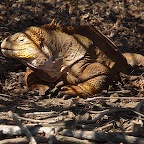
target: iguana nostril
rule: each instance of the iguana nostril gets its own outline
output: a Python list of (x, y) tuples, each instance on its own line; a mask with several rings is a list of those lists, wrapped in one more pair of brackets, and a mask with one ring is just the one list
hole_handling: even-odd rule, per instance
[(4, 49), (5, 49), (8, 41), (9, 41), (8, 37), (4, 39), (1, 44), (1, 48)]
[(6, 39), (4, 39), (1, 44), (1, 48), (4, 49), (5, 47), (5, 43)]

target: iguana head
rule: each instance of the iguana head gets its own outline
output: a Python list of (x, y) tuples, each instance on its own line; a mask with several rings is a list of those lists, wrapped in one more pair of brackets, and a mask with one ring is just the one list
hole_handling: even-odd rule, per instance
[(19, 33), (17, 33), (8, 37), (2, 42), (1, 46), (1, 50), (4, 55), (8, 57), (18, 59), (22, 61), (25, 65), (36, 69), (41, 70), (47, 73), (51, 78), (55, 77), (59, 74), (60, 75), (69, 69), (71, 65), (72, 65), (77, 61), (84, 57), (86, 53), (86, 49), (91, 45), (92, 41), (85, 37), (78, 34), (68, 34), (58, 29), (55, 30), (47, 28), (50, 26), (39, 27), (35, 27), (33, 26), (28, 28), (24, 31)]
[(25, 30), (25, 31), (17, 33), (13, 35), (11, 35), (4, 39), (1, 45), (1, 50), (4, 55), (11, 58), (22, 59), (34, 59), (39, 54), (40, 50), (41, 43), (42, 43), (44, 38), (45, 33), (44, 29), (40, 29), (42, 28), (32, 26)]

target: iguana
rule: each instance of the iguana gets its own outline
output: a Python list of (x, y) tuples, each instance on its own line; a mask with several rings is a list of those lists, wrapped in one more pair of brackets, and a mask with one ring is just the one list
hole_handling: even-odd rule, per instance
[(93, 26), (92, 25), (76, 26), (77, 27), (69, 26), (58, 26), (53, 20), (51, 23), (40, 27), (32, 26), (23, 31), (10, 36), (4, 39), (1, 45), (1, 50), (3, 54), (8, 57), (18, 59), (24, 63), (29, 68), (26, 73), (25, 80), (27, 86), (31, 88), (38, 84), (44, 84), (50, 85), (60, 80), (63, 80), (64, 84), (60, 92), (60, 95), (69, 95), (74, 96), (79, 95), (84, 97), (93, 95), (100, 92), (104, 89), (107, 89), (110, 84), (114, 81), (118, 79), (120, 72), (126, 72), (126, 71), (130, 65), (134, 66), (134, 64), (144, 66), (144, 56), (137, 54), (132, 54), (126, 53), (123, 55), (119, 50), (115, 44)]

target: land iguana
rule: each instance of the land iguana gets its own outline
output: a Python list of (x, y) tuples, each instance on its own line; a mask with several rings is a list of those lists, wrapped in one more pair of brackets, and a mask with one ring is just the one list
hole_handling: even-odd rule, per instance
[(136, 65), (134, 64), (144, 66), (144, 56), (137, 54), (132, 54), (128, 53), (122, 54), (114, 43), (99, 31), (95, 27), (91, 25), (77, 26), (76, 27), (70, 26), (58, 26), (53, 20), (51, 23), (40, 27), (32, 26), (27, 28), (25, 31), (17, 33), (8, 37), (4, 39), (1, 45), (1, 50), (3, 54), (8, 57), (18, 59), (24, 63), (28, 68), (25, 76), (25, 80), (26, 84), (29, 88), (33, 88), (38, 84), (45, 84), (49, 85), (63, 79), (64, 86), (61, 88), (60, 95), (66, 95), (75, 96), (79, 95), (84, 97), (93, 95), (100, 92), (104, 89), (107, 89), (110, 84), (114, 81), (118, 79), (120, 72), (126, 72), (130, 65), (132, 66)]

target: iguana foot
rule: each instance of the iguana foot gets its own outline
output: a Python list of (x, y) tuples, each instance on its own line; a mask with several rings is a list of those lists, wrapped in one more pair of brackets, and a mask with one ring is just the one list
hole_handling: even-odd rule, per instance
[(107, 89), (108, 87), (108, 75), (102, 75), (98, 76), (94, 78), (92, 78), (82, 83), (80, 83), (77, 85), (72, 85), (64, 86), (62, 87), (60, 92), (58, 93), (58, 97), (62, 97), (62, 96), (66, 99), (71, 97), (75, 97), (78, 96), (83, 97), (83, 98), (92, 96), (97, 93), (101, 92), (103, 89)]
[(89, 95), (88, 93), (83, 91), (80, 87), (72, 85), (68, 85), (70, 86), (63, 86), (59, 92), (58, 95), (58, 97), (64, 97), (62, 98), (66, 99), (76, 96), (80, 96), (85, 97)]
[(44, 95), (46, 91), (50, 88), (47, 84), (47, 83), (43, 81), (36, 75), (34, 71), (27, 67), (27, 69), (25, 75), (25, 82), (26, 86), (30, 89), (29, 90), (37, 91), (39, 94), (40, 95)]

